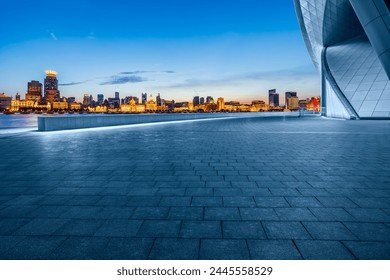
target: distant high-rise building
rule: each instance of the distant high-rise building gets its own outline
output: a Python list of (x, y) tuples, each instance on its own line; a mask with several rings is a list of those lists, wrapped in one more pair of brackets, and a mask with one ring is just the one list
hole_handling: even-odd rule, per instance
[(97, 101), (98, 105), (102, 105), (104, 101), (104, 95), (102, 94), (97, 94)]
[(57, 71), (47, 70), (44, 72), (46, 73), (46, 77), (44, 80), (44, 96), (47, 102), (53, 103), (55, 101), (59, 101), (60, 99), (60, 92), (58, 89)]
[(275, 107), (275, 102), (273, 101), (275, 101), (274, 97), (276, 93), (276, 89), (273, 89), (269, 90), (269, 107)]
[(292, 96), (287, 99), (287, 103), (286, 108), (290, 110), (295, 110), (299, 109), (299, 98), (296, 96)]
[(142, 103), (142, 104), (146, 104), (147, 100), (147, 93), (142, 93), (142, 99), (141, 97)]
[(120, 99), (119, 94), (119, 92), (115, 92), (115, 99), (119, 99), (118, 100)]
[(90, 106), (90, 95), (88, 94), (84, 94), (83, 97), (83, 106), (86, 107)]
[(0, 110), (9, 110), (11, 109), (12, 99), (12, 98), (8, 96), (4, 93), (0, 93)]
[(209, 96), (207, 96), (206, 99), (206, 103), (214, 103), (214, 101), (213, 97)]
[(15, 99), (20, 101), (20, 96), (19, 92), (17, 92), (15, 98)]
[(161, 106), (161, 100), (160, 93), (158, 93), (156, 97), (156, 100), (157, 106)]
[(205, 101), (204, 97), (201, 97), (200, 100), (200, 104), (204, 104), (205, 102)]
[(288, 91), (290, 92), (285, 92), (285, 108), (290, 109), (288, 106), (288, 99), (292, 97), (296, 97), (297, 96), (297, 92)]
[(28, 82), (27, 94), (26, 95), (26, 100), (29, 100), (40, 101), (42, 97), (42, 83), (41, 83), (38, 81), (33, 80), (30, 82)]
[(225, 107), (224, 98), (220, 97), (217, 99), (217, 111), (221, 111), (225, 109)]
[(274, 95), (274, 105), (275, 107), (279, 107), (279, 95), (280, 94), (276, 93)]
[(196, 106), (200, 104), (200, 100), (199, 96), (194, 96), (193, 99), (193, 106)]

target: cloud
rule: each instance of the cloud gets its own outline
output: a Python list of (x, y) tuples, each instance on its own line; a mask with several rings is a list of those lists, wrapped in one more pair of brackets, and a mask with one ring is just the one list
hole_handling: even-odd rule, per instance
[(137, 74), (152, 73), (163, 73), (172, 74), (177, 72), (171, 70), (159, 71), (144, 71), (138, 70), (136, 71), (130, 71), (120, 72), (119, 75), (133, 75)]
[(202, 86), (216, 86), (251, 80), (258, 81), (272, 81), (276, 80), (295, 81), (304, 81), (310, 78), (317, 78), (318, 74), (314, 71), (311, 65), (309, 66), (304, 66), (286, 69), (283, 69), (271, 71), (264, 71), (239, 73), (234, 75), (222, 77), (215, 79), (187, 79), (180, 83), (173, 84), (166, 87), (178, 88), (182, 88)]
[(89, 81), (89, 80), (85, 81), (76, 82), (64, 83), (58, 85), (60, 86), (71, 86), (76, 85), (83, 84)]
[(113, 76), (107, 81), (100, 83), (100, 85), (114, 85), (130, 83), (138, 83), (148, 81), (148, 79), (143, 77), (134, 75), (129, 75), (131, 76), (123, 76), (117, 77), (119, 76)]
[(57, 41), (58, 39), (54, 33), (52, 32), (51, 31), (50, 35), (53, 40)]
[(92, 40), (96, 39), (95, 35), (92, 31), (87, 37), (87, 39)]

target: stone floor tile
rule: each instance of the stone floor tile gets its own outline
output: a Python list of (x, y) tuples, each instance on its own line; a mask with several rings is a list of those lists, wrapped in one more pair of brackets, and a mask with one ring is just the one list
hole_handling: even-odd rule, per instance
[(148, 258), (155, 260), (194, 260), (198, 259), (199, 255), (199, 251), (200, 241), (199, 239), (188, 239), (166, 238), (157, 238), (154, 243), (151, 251)]
[(295, 260), (302, 259), (302, 257), (298, 250), (294, 244), (291, 240), (249, 240), (247, 241), (250, 254), (252, 259), (265, 260)]
[(267, 239), (263, 228), (261, 222), (257, 221), (222, 221), (223, 233), (223, 238), (244, 239)]
[(267, 222), (263, 222), (264, 227), (267, 235), (269, 239), (290, 239), (288, 240), (295, 239), (311, 239), (311, 237), (306, 230), (302, 225), (300, 222), (285, 222), (287, 221), (279, 222), (269, 222), (265, 221)]
[(231, 259), (232, 260), (237, 260), (244, 259), (242, 260), (250, 259), (249, 251), (245, 240), (227, 239), (201, 239), (200, 249), (199, 256), (200, 259), (221, 260)]
[(312, 240), (311, 240), (296, 240), (295, 243), (297, 247), (304, 259), (313, 260), (350, 260), (355, 258), (345, 246), (341, 242), (337, 241)]

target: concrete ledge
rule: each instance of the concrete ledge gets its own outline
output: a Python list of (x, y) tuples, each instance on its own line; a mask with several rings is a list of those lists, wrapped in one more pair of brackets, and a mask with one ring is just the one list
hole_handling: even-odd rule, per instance
[(127, 125), (134, 124), (160, 122), (202, 119), (227, 118), (271, 117), (299, 117), (299, 112), (294, 112), (290, 113), (187, 113), (165, 114), (117, 114), (109, 115), (111, 114), (95, 115), (71, 115), (49, 116), (38, 116), (38, 131), (51, 131), (75, 129), (100, 127), (109, 126)]

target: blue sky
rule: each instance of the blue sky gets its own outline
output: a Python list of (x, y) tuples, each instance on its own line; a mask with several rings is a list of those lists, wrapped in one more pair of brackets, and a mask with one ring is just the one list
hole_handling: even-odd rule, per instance
[(256, 99), (267, 100), (268, 89), (275, 88), (282, 94), (286, 91), (295, 90), (301, 98), (319, 95), (319, 78), (306, 50), (298, 25), (292, 0), (277, 0), (267, 1), (257, 0), (225, 1), (146, 0), (138, 1), (128, 0), (28, 1), (1, 0), (0, 7), (3, 12), (2, 17), (0, 48), (0, 91), (14, 96), (18, 90), (24, 98), (28, 80), (38, 80), (43, 82), (45, 68), (57, 71), (62, 96), (75, 96), (80, 100), (84, 93), (94, 94), (102, 93), (107, 97), (113, 96), (115, 91), (119, 91), (122, 98), (127, 95), (140, 96), (143, 91), (155, 95), (160, 91), (162, 98), (180, 101), (191, 100), (194, 95), (219, 97), (246, 102)]

